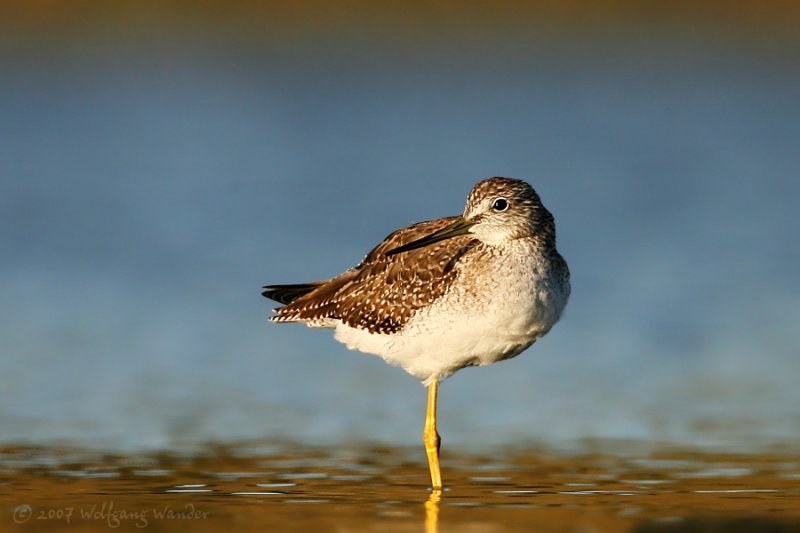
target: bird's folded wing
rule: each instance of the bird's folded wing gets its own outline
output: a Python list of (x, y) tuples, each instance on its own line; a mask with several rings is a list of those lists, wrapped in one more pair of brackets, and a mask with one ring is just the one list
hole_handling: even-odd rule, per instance
[(394, 333), (401, 330), (416, 311), (430, 304), (445, 293), (458, 274), (455, 264), (479, 242), (469, 235), (454, 237), (425, 247), (394, 255), (385, 255), (389, 251), (439, 230), (453, 223), (458, 217), (451, 217), (419, 223), (394, 232), (370, 252), (359, 265), (330, 280), (321, 283), (317, 288), (276, 311), (275, 321), (312, 321), (329, 318), (337, 319), (350, 326), (367, 330), (373, 333)]

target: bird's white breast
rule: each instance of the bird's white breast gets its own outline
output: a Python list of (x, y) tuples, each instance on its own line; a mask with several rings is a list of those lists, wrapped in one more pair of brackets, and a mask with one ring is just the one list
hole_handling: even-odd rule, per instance
[(489, 364), (517, 355), (548, 331), (558, 321), (569, 294), (569, 287), (562, 285), (546, 263), (534, 260), (535, 254), (523, 253), (527, 250), (513, 250), (517, 253), (496, 253), (491, 258), (483, 257), (473, 262), (467, 261), (459, 265), (459, 276), (447, 292), (428, 307), (419, 310), (397, 334), (374, 334), (342, 324), (336, 325), (336, 338), (352, 349), (378, 355), (390, 363), (401, 367), (425, 383), (447, 377), (462, 367)]

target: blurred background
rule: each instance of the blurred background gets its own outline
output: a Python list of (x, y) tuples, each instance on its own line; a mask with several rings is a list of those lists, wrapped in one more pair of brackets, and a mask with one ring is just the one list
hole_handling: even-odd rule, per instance
[(418, 444), (426, 392), (413, 378), (371, 356), (348, 351), (323, 330), (266, 323), (272, 303), (259, 296), (261, 285), (325, 279), (351, 266), (392, 230), (414, 222), (459, 213), (474, 182), (495, 175), (523, 178), (533, 184), (557, 219), (560, 249), (571, 265), (574, 292), (563, 321), (529, 351), (510, 362), (460, 372), (441, 387), (440, 429), (447, 447), (542, 444), (566, 449), (599, 438), (728, 448), (790, 446), (800, 438), (800, 283), (797, 204), (800, 199), (800, 4), (771, 2), (502, 1), (496, 2), (240, 1), (213, 2), (0, 1), (0, 442), (75, 445), (112, 449), (170, 448), (247, 439), (275, 439), (313, 444), (348, 442)]

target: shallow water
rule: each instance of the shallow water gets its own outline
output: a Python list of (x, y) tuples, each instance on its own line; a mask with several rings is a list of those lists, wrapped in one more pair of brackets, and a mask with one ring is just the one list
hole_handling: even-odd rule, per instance
[(460, 455), (446, 451), (443, 461), (446, 488), (442, 494), (431, 494), (422, 449), (385, 447), (311, 448), (275, 444), (251, 443), (188, 453), (121, 455), (42, 448), (7, 448), (0, 452), (0, 527), (26, 530), (68, 526), (74, 529), (152, 528), (166, 531), (228, 528), (276, 531), (458, 531), (481, 532), (508, 531), (800, 531), (800, 454), (715, 454), (687, 451), (564, 454), (538, 450), (499, 450), (495, 453)]

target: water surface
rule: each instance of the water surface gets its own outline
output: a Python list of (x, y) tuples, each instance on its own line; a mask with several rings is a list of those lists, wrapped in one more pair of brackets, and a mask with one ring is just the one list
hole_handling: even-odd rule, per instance
[(284, 444), (248, 443), (198, 450), (190, 454), (164, 453), (126, 455), (42, 448), (5, 448), (0, 454), (0, 494), (2, 527), (23, 531), (54, 528), (94, 530), (122, 527), (172, 531), (221, 529), (284, 531), (471, 531), (796, 531), (800, 529), (800, 455), (783, 453), (725, 454), (691, 451), (627, 451), (568, 454), (536, 450), (510, 450), (479, 454), (446, 454), (443, 463), (446, 489), (440, 494), (430, 493), (422, 449), (387, 447), (307, 448)]

